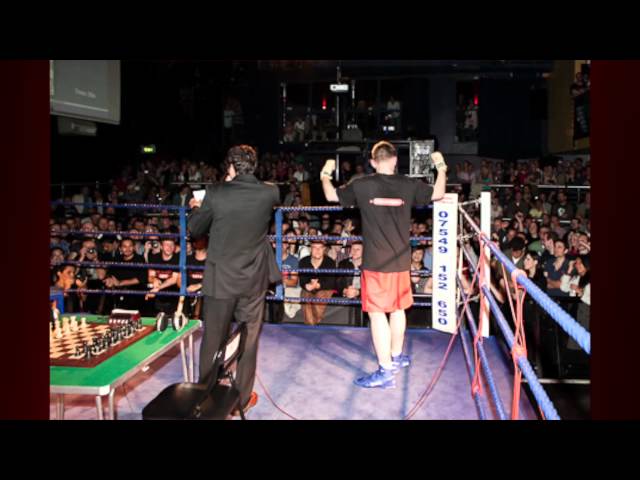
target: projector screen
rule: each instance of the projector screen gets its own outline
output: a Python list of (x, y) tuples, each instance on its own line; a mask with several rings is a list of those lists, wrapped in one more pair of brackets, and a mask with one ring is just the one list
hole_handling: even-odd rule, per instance
[(113, 124), (120, 124), (120, 60), (50, 60), (50, 114)]

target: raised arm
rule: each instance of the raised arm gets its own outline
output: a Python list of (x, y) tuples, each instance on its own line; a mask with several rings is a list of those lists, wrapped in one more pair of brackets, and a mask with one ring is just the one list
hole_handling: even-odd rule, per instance
[(431, 200), (436, 201), (441, 199), (444, 197), (446, 190), (447, 170), (447, 166), (444, 160), (443, 154), (437, 151), (432, 153), (431, 157), (437, 170), (437, 175), (436, 180), (434, 184), (432, 196)]
[(333, 159), (328, 159), (325, 164), (320, 174), (322, 185), (326, 200), (329, 202), (340, 202), (335, 188), (332, 183), (332, 179), (333, 173), (336, 168), (336, 161)]

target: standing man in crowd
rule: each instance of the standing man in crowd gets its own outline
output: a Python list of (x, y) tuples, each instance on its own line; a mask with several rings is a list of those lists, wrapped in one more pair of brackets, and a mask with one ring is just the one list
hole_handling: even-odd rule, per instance
[(439, 174), (433, 187), (419, 180), (396, 174), (397, 154), (395, 147), (390, 142), (380, 141), (372, 148), (370, 163), (377, 173), (354, 180), (336, 191), (331, 182), (336, 160), (328, 160), (321, 173), (322, 186), (328, 202), (339, 202), (343, 206), (356, 206), (360, 208), (364, 249), (361, 280), (362, 310), (369, 313), (372, 336), (379, 366), (378, 370), (355, 380), (356, 385), (368, 388), (376, 387), (391, 388), (395, 387), (395, 372), (400, 368), (410, 366), (410, 357), (402, 353), (406, 323), (405, 309), (409, 308), (413, 303), (410, 275), (411, 253), (409, 234), (412, 206), (428, 204), (445, 196), (447, 166), (441, 153), (435, 151), (431, 157)]
[(257, 403), (257, 394), (252, 391), (255, 379), (258, 343), (265, 305), (265, 297), (269, 284), (282, 281), (273, 251), (267, 239), (267, 235), (274, 207), (280, 203), (280, 197), (278, 187), (260, 182), (254, 175), (257, 165), (256, 150), (247, 144), (230, 148), (226, 157), (227, 181), (207, 188), (203, 201), (191, 200), (189, 205), (194, 209), (189, 218), (188, 228), (195, 239), (209, 233), (209, 243), (202, 289), (204, 297), (203, 310), (204, 333), (200, 351), (200, 382), (206, 382), (211, 370), (215, 354), (227, 339), (233, 317), (247, 326), (245, 348), (239, 360), (237, 371), (237, 380), (242, 408), (246, 411)]

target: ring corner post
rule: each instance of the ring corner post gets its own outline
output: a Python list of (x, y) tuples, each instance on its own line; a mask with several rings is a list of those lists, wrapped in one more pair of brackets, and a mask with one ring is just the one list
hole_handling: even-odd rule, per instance
[(444, 198), (433, 203), (433, 264), (432, 273), (434, 280), (432, 299), (432, 323), (434, 329), (448, 333), (454, 333), (456, 329), (457, 310), (456, 305), (456, 282), (455, 284), (457, 262), (458, 194), (447, 193)]
[(180, 295), (184, 297), (187, 293), (187, 281), (186, 262), (187, 248), (186, 244), (187, 234), (186, 207), (180, 207), (179, 213), (180, 219), (180, 254), (179, 258), (180, 276)]
[[(487, 192), (481, 192), (480, 214), (481, 230), (487, 239), (491, 239), (491, 191)], [(481, 320), (482, 328), (481, 334), (484, 338), (489, 337), (489, 314), (490, 310), (488, 300), (484, 297), (484, 293), (480, 289), (480, 301), (485, 303), (486, 307), (484, 310), (481, 310), (483, 317)], [(491, 250), (485, 243), (484, 250), (484, 257), (485, 267), (482, 271), (484, 272), (484, 277), (482, 280), (485, 285), (491, 285), (491, 270), (489, 267), (491, 256)], [(480, 241), (480, 245), (482, 245), (482, 241)]]

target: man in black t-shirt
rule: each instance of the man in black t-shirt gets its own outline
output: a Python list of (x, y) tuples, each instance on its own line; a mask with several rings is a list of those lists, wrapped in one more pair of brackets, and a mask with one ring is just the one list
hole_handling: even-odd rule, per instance
[[(146, 298), (155, 298), (154, 306), (156, 313), (164, 312), (170, 315), (174, 314), (177, 308), (179, 297), (173, 296), (155, 295), (158, 291), (169, 292), (179, 292), (179, 282), (180, 274), (178, 268), (150, 268), (148, 274), (148, 283), (152, 286)], [(176, 249), (175, 240), (169, 237), (161, 240), (161, 253), (158, 255), (149, 254), (149, 264), (179, 265), (179, 255), (175, 253)]]
[[(207, 256), (208, 237), (204, 237), (196, 240), (192, 241), (193, 251), (192, 255), (187, 255), (187, 266), (194, 266), (205, 267)], [(187, 269), (187, 291), (193, 293), (201, 291), (204, 277), (204, 270)], [(202, 302), (202, 297), (189, 297), (185, 300), (184, 307), (185, 305), (184, 313), (190, 318), (200, 318)]]
[[(104, 285), (108, 288), (118, 290), (131, 290), (138, 291), (146, 289), (147, 278), (147, 273), (144, 268), (128, 267), (110, 267), (107, 272), (104, 281)], [(115, 259), (115, 261), (125, 263), (145, 263), (143, 257), (135, 253), (135, 245), (133, 240), (129, 238), (124, 238), (121, 243), (119, 255)], [(113, 303), (113, 308), (120, 308), (130, 310), (141, 310), (142, 302), (142, 295), (111, 295)]]
[[(409, 237), (412, 207), (425, 204), (443, 198), (446, 186), (446, 165), (441, 152), (433, 152), (432, 159), (438, 172), (433, 188), (420, 180), (396, 174), (397, 154), (395, 147), (387, 141), (377, 142), (373, 148), (370, 162), (377, 173), (359, 178), (336, 190), (331, 183), (332, 174), (335, 169), (335, 160), (328, 160), (321, 173), (322, 186), (328, 202), (339, 202), (343, 207), (357, 206), (361, 213), (364, 250), (361, 280), (362, 309), (369, 314), (373, 341), (379, 364), (378, 371), (355, 380), (356, 385), (368, 388), (374, 387), (391, 388), (395, 386), (394, 374), (397, 370), (410, 364), (409, 356), (402, 354), (406, 324), (405, 309), (410, 307), (413, 301), (410, 277), (411, 251)], [(390, 313), (390, 322), (386, 319)]]

